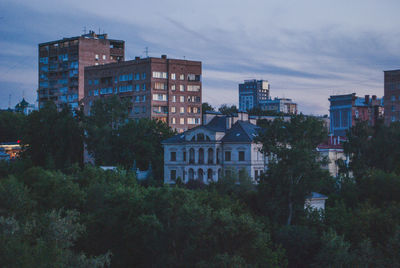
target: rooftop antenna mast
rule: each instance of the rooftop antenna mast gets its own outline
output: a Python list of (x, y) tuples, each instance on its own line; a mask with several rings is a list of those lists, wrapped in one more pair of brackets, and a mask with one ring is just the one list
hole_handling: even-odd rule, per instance
[(149, 56), (148, 57), (149, 51), (147, 45), (145, 48), (145, 51), (144, 51), (147, 59)]
[(83, 30), (84, 34), (86, 34), (86, 27), (85, 25)]
[(11, 109), (11, 94), (9, 94), (8, 108)]

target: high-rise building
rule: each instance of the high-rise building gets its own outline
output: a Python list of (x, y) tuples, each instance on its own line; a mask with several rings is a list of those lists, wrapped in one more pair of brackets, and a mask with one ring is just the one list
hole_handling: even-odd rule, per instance
[(112, 40), (107, 38), (107, 34), (95, 34), (92, 30), (88, 33), (81, 36), (63, 39), (39, 44), (39, 79), (38, 95), (39, 109), (47, 101), (52, 101), (60, 108), (64, 103), (68, 103), (72, 108), (78, 107), (78, 103), (84, 96), (84, 67), (94, 65), (100, 65), (113, 62), (124, 61), (124, 41), (120, 40)]
[(247, 111), (259, 106), (260, 101), (269, 99), (269, 94), (270, 86), (267, 80), (257, 80), (245, 80), (243, 84), (239, 84), (239, 111)]
[(374, 125), (378, 119), (383, 117), (383, 106), (382, 99), (378, 99), (374, 94), (371, 99), (369, 95), (365, 95), (364, 98), (356, 96), (356, 92), (351, 94), (343, 95), (338, 95), (330, 96), (329, 100), (330, 102), (330, 132), (335, 136), (346, 136), (346, 131), (356, 124), (357, 120), (362, 121), (368, 121), (368, 125)]
[(400, 121), (400, 69), (398, 70), (394, 70), (384, 71), (384, 112), (385, 124), (389, 124), (392, 122)]
[(201, 124), (201, 114), (202, 92), (201, 76), (202, 70), (201, 61), (194, 61), (175, 59), (168, 59), (166, 55), (162, 55), (161, 58), (141, 58), (137, 57), (133, 60), (103, 65), (86, 67), (85, 70), (85, 113), (90, 114), (90, 109), (96, 99), (117, 95), (122, 99), (128, 99), (131, 104), (130, 113), (130, 118), (148, 118), (160, 120), (166, 122), (169, 126), (178, 131), (182, 132)]
[(291, 99), (285, 98), (273, 98), (275, 99), (260, 100), (259, 105), (260, 109), (266, 111), (271, 111), (279, 113), (290, 114), (297, 114), (297, 103), (294, 103)]

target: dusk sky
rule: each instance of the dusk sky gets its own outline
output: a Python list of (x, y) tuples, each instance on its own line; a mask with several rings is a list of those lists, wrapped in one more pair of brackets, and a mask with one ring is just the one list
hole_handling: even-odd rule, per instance
[(149, 56), (158, 57), (165, 53), (168, 57), (203, 61), (203, 101), (218, 106), (224, 103), (238, 105), (238, 84), (245, 79), (265, 79), (271, 83), (271, 97), (289, 97), (298, 103), (300, 112), (320, 115), (328, 113), (330, 95), (356, 92), (360, 96), (367, 94), (383, 97), (383, 70), (400, 69), (400, 33), (399, 22), (400, 0), (372, 1), (324, 1), (318, 0), (288, 1), (271, 1), (201, 0), (195, 1), (163, 0), (132, 1), (104, 0), (35, 1), (1, 0), (0, 5), (0, 108), (7, 108), (10, 93), (12, 107), (25, 95), (27, 102), (36, 102), (38, 43), (81, 35), (85, 29), (108, 33), (109, 38), (126, 40), (126, 60), (132, 59), (136, 56), (145, 56), (145, 47), (149, 47)]

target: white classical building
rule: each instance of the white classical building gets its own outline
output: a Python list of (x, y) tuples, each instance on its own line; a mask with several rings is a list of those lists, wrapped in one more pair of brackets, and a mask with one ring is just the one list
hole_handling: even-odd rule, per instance
[(199, 180), (205, 183), (216, 181), (223, 175), (228, 175), (232, 172), (240, 173), (245, 171), (255, 181), (267, 167), (267, 159), (260, 151), (262, 145), (254, 142), (254, 138), (257, 136), (259, 129), (256, 125), (254, 120), (249, 120), (247, 113), (240, 113), (236, 116), (228, 116), (217, 113), (209, 113), (204, 115), (203, 120), (203, 125), (196, 127), (167, 139), (162, 142), (164, 149), (164, 183), (174, 184), (178, 178), (185, 183), (191, 180)]

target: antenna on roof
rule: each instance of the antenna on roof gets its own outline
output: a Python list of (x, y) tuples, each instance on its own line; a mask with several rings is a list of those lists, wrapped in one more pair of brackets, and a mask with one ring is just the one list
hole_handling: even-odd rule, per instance
[(11, 94), (9, 94), (9, 97), (8, 108), (11, 109)]
[(184, 61), (186, 58), (184, 55), (183, 57)]
[(147, 45), (145, 48), (145, 51), (144, 51), (147, 58), (150, 56), (148, 56), (149, 52)]
[(24, 92), (25, 92), (23, 89), (23, 100), (25, 96)]
[(83, 30), (84, 34), (86, 34), (86, 27), (85, 25)]

